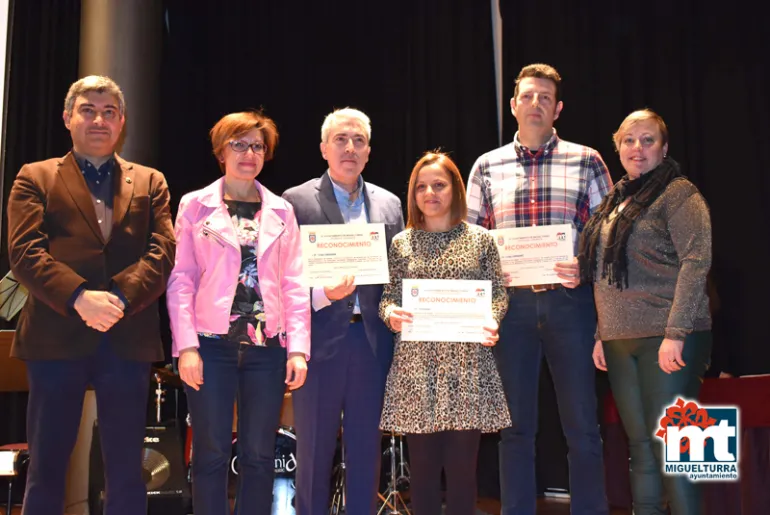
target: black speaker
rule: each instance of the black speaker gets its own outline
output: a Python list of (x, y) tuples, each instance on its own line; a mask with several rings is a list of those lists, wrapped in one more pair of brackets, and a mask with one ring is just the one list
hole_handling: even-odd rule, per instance
[[(148, 505), (148, 515), (186, 515), (191, 513), (191, 498), (183, 457), (183, 446), (179, 428), (174, 424), (169, 425), (147, 427), (144, 440), (143, 457), (143, 476), (147, 487)], [(101, 515), (103, 511), (104, 489), (104, 473), (98, 424), (98, 420), (94, 425), (90, 459), (89, 484), (89, 509), (91, 515)]]

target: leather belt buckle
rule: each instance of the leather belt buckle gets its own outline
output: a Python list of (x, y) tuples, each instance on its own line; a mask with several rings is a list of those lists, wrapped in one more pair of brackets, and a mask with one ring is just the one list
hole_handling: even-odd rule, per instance
[(349, 322), (352, 324), (354, 323), (358, 323), (363, 321), (362, 315), (357, 313), (352, 315)]
[(530, 285), (526, 285), (516, 286), (513, 288), (528, 290), (534, 293), (540, 293), (555, 290), (562, 286), (560, 283), (549, 283), (551, 284)]

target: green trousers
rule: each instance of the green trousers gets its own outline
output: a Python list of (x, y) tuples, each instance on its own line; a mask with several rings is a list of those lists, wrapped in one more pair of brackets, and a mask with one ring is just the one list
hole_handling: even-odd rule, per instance
[(667, 514), (666, 503), (670, 507), (671, 515), (701, 515), (701, 493), (698, 485), (684, 476), (664, 475), (662, 471), (663, 449), (662, 441), (653, 435), (657, 431), (664, 408), (670, 405), (679, 397), (697, 400), (705, 371), (710, 363), (712, 336), (710, 331), (690, 333), (685, 340), (682, 357), (686, 365), (679, 371), (669, 374), (662, 371), (658, 364), (658, 350), (663, 340), (663, 336), (605, 341), (603, 345), (611, 389), (629, 442), (630, 452), (630, 477), (635, 515)]

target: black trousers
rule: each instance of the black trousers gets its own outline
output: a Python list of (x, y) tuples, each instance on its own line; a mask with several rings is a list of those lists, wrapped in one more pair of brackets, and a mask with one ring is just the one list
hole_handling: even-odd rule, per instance
[(113, 353), (108, 341), (104, 338), (96, 353), (86, 358), (74, 360), (26, 360), (30, 390), (27, 417), (27, 429), (30, 459), (23, 509), (23, 515), (46, 515), (59, 514), (64, 511), (65, 483), (66, 470), (76, 441), (82, 413), (85, 392), (89, 384), (95, 389), (97, 410), (105, 472), (106, 497), (104, 515), (134, 515), (146, 513), (146, 489), (142, 474), (142, 453), (146, 423), (146, 410), (149, 385), (150, 363), (124, 360)]
[(477, 487), (476, 482), (477, 459), (481, 432), (476, 430), (448, 431), (424, 434), (407, 434), (411, 479), (410, 494), (413, 513), (417, 515), (441, 515), (442, 509), (441, 473), (444, 470), (446, 480), (446, 515), (474, 515), (476, 508)]

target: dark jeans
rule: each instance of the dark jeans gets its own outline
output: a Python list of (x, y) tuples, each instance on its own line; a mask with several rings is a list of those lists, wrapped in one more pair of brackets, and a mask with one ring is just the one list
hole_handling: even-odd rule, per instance
[(107, 339), (103, 338), (97, 352), (86, 358), (74, 360), (26, 360), (30, 391), (27, 415), (27, 426), (30, 460), (23, 509), (23, 515), (50, 515), (64, 513), (65, 475), (76, 440), (81, 419), (85, 391), (90, 383), (95, 392), (105, 475), (106, 496), (104, 510), (104, 515), (133, 515), (146, 513), (146, 490), (143, 478), (142, 459), (146, 421), (146, 407), (148, 398), (150, 363), (124, 360), (114, 353)]
[(536, 510), (535, 445), (538, 416), (538, 394), (540, 366), (544, 354), (553, 379), (561, 421), (569, 449), (568, 459), (570, 479), (571, 511), (573, 515), (608, 514), (608, 507), (605, 493), (602, 445), (598, 425), (595, 386), (595, 368), (591, 357), (596, 320), (591, 286), (582, 286), (575, 289), (560, 288), (539, 293), (524, 289), (509, 289), (509, 308), (500, 328), (501, 339), (494, 349), (512, 420), (512, 427), (501, 430), (500, 459), (502, 515), (534, 515)]
[(237, 396), (238, 414), (238, 459), (239, 471), (235, 514), (269, 515), (272, 507), (276, 432), (278, 428), (285, 387), (287, 353), (283, 348), (242, 345), (236, 342), (200, 337), (199, 353), (203, 361), (203, 383), (198, 392), (185, 386), (191, 418), (193, 438), (192, 476), (193, 482), (193, 506), (196, 515), (230, 515), (230, 508), (227, 492), (228, 473), (232, 449), (233, 406)]
[(442, 515), (441, 473), (443, 468), (446, 479), (446, 508), (445, 515), (472, 515), (476, 513), (476, 475), (478, 451), (481, 431), (470, 430), (466, 431), (447, 431), (425, 434), (408, 434), (411, 487), (411, 503), (414, 515)]
[(629, 442), (630, 460), (630, 476), (635, 515), (666, 514), (666, 496), (673, 515), (698, 515), (702, 513), (699, 486), (684, 476), (662, 474), (662, 441), (652, 436), (658, 427), (664, 408), (680, 397), (697, 400), (703, 377), (710, 360), (712, 337), (709, 331), (691, 333), (685, 340), (682, 356), (686, 366), (676, 373), (668, 374), (661, 370), (658, 363), (658, 350), (663, 340), (662, 336), (644, 338), (607, 341), (603, 344), (611, 389)]

